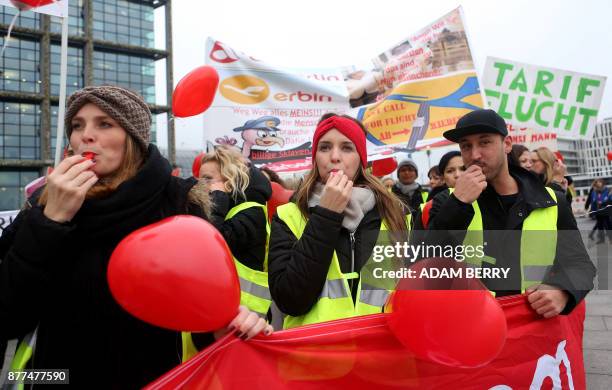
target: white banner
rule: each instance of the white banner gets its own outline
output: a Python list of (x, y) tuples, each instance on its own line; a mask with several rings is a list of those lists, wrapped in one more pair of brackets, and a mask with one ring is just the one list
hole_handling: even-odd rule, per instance
[(0, 211), (0, 235), (5, 228), (12, 223), (15, 218), (20, 211), (21, 210), (13, 210), (9, 211)]
[(488, 56), (484, 71), (483, 82), (489, 107), (495, 110), (509, 123), (525, 127), (531, 127), (538, 131), (556, 132), (558, 136), (579, 139), (592, 139), (607, 77), (586, 74), (511, 61)]
[(310, 167), (310, 144), (316, 124), (322, 115), (329, 112), (346, 113), (362, 121), (367, 130), (368, 161), (384, 158), (399, 152), (413, 152), (423, 148), (449, 144), (442, 137), (443, 132), (454, 127), (458, 119), (465, 114), (484, 105), (463, 21), (461, 8), (457, 8), (428, 25), (372, 59), (369, 65), (323, 69), (295, 69), (274, 67), (212, 39), (208, 39), (206, 47), (206, 63), (218, 70), (220, 81), (212, 106), (204, 114), (204, 143), (235, 145), (256, 164), (264, 164), (277, 171), (305, 170)]

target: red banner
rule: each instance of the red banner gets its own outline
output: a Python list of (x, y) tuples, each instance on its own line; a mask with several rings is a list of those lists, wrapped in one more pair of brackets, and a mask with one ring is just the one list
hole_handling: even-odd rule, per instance
[[(274, 333), (270, 336), (260, 336), (245, 342), (231, 335), (221, 340), (148, 386), (148, 389), (184, 388), (189, 389), (278, 389), (282, 388), (303, 389), (339, 388), (356, 389), (488, 389), (492, 390), (531, 389), (586, 389), (582, 347), (582, 340), (585, 306), (583, 302), (569, 315), (545, 320), (536, 315), (522, 295), (498, 299), (507, 317), (508, 334), (505, 346), (500, 355), (487, 366), (473, 369), (454, 368), (419, 359), (399, 343), (387, 326), (387, 313), (353, 318), (306, 326)], [(448, 323), (448, 331), (453, 332), (453, 325)]]

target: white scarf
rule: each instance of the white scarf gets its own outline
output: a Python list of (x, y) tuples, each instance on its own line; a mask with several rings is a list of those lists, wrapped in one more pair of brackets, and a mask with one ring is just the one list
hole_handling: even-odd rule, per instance
[[(351, 198), (343, 212), (344, 218), (341, 225), (351, 232), (355, 231), (366, 213), (373, 209), (376, 204), (376, 199), (373, 191), (368, 188), (358, 187), (352, 187)], [(322, 183), (316, 183), (308, 201), (308, 206), (313, 207), (319, 205), (324, 186)]]

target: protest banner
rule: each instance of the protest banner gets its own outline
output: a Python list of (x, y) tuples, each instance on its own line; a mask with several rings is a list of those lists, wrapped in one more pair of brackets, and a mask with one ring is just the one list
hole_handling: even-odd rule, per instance
[(461, 8), (457, 8), (376, 57), (366, 66), (319, 69), (298, 69), (274, 67), (236, 50), (221, 42), (209, 39), (206, 46), (206, 63), (218, 71), (220, 79), (218, 90), (212, 105), (204, 114), (204, 142), (209, 146), (227, 144), (236, 146), (257, 165), (266, 165), (278, 172), (310, 169), (310, 142), (319, 117), (328, 112), (345, 113), (362, 120), (367, 129), (368, 161), (377, 160), (398, 152), (412, 152), (427, 146), (432, 147), (448, 144), (442, 137), (443, 132), (451, 128), (462, 115), (483, 105), (479, 85), (464, 26)]
[(0, 211), (0, 236), (2, 233), (2, 231), (12, 223), (19, 212), (21, 210), (11, 210), (7, 211)]
[(488, 56), (485, 66), (483, 83), (489, 107), (495, 110), (508, 122), (518, 126), (531, 127), (538, 131), (553, 132), (562, 137), (588, 140), (592, 139), (607, 77), (586, 74), (522, 63)]
[[(386, 313), (357, 317), (300, 327), (263, 336), (244, 342), (231, 335), (219, 341), (148, 386), (148, 389), (188, 388), (239, 389), (248, 383), (259, 388), (277, 389), (281, 388), (304, 389), (337, 388), (366, 389), (438, 389), (442, 388), (465, 389), (493, 389), (497, 390), (553, 388), (558, 389), (586, 389), (582, 347), (583, 322), (585, 315), (585, 303), (580, 303), (571, 314), (547, 319), (537, 316), (523, 294), (498, 299), (506, 317), (508, 331), (505, 344), (500, 354), (487, 365), (477, 368), (463, 368), (440, 364), (418, 358), (398, 341), (387, 325)], [(453, 332), (453, 325), (448, 323), (448, 332)]]

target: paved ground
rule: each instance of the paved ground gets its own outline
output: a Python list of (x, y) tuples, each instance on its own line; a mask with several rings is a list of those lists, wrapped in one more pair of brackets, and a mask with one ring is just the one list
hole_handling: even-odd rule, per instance
[[(584, 349), (585, 367), (587, 375), (587, 389), (592, 390), (604, 390), (612, 389), (612, 264), (612, 245), (608, 242), (599, 245), (585, 237), (585, 241), (592, 260), (598, 268), (598, 275), (596, 283), (597, 290), (590, 293), (586, 298), (587, 306), (587, 313), (585, 322), (584, 343)], [(577, 222), (581, 231), (589, 231), (593, 225), (593, 221), (587, 218), (578, 218)]]
[[(587, 313), (585, 322), (584, 343), (584, 351), (585, 367), (587, 375), (587, 389), (592, 390), (607, 390), (612, 389), (612, 264), (612, 245), (608, 242), (597, 245), (592, 241), (588, 239), (587, 234), (594, 222), (586, 218), (578, 218), (577, 221), (592, 259), (598, 268), (598, 277), (595, 285), (600, 289), (592, 292), (587, 297)], [(14, 344), (8, 347), (5, 363), (10, 360)], [(0, 378), (4, 377), (3, 373)]]

